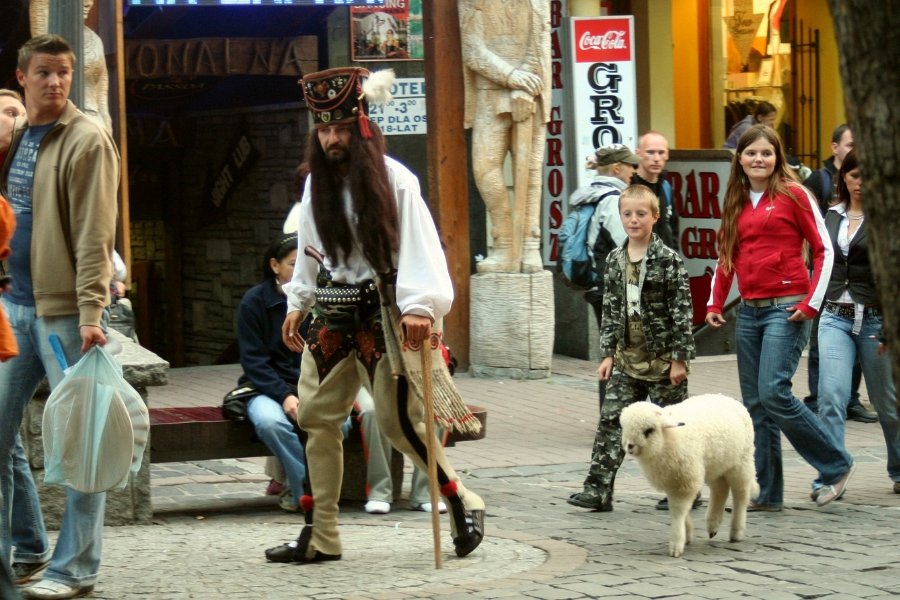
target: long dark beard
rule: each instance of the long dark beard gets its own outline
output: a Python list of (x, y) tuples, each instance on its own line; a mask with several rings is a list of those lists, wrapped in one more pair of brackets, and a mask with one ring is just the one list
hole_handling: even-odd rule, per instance
[(398, 218), (395, 200), (389, 185), (385, 163), (383, 138), (375, 125), (372, 140), (363, 140), (354, 127), (347, 159), (340, 162), (330, 157), (322, 148), (317, 135), (310, 135), (306, 155), (310, 166), (313, 217), (326, 255), (344, 263), (354, 249), (351, 226), (343, 209), (344, 165), (350, 164), (346, 173), (353, 202), (353, 212), (361, 225), (356, 231), (363, 256), (371, 267), (378, 273), (385, 273), (393, 268), (392, 253), (399, 248)]

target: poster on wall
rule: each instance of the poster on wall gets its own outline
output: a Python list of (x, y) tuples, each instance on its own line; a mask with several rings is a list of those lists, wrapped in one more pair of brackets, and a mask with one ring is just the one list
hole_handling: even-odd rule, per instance
[(355, 61), (377, 61), (420, 60), (424, 59), (424, 49), (422, 11), (422, 0), (384, 0), (384, 5), (375, 7), (367, 7), (357, 6), (351, 7), (351, 58)]
[[(632, 15), (609, 17), (574, 17), (569, 19), (572, 90), (570, 94), (574, 127), (573, 144), (574, 159), (582, 162), (598, 148), (618, 143), (628, 145), (633, 151), (636, 147), (637, 134), (636, 74)], [(595, 174), (582, 168), (577, 171), (575, 188), (587, 185)]]
[(391, 87), (392, 99), (382, 107), (372, 103), (369, 107), (369, 118), (377, 124), (385, 135), (410, 135), (427, 133), (426, 102), (425, 78), (398, 78)]

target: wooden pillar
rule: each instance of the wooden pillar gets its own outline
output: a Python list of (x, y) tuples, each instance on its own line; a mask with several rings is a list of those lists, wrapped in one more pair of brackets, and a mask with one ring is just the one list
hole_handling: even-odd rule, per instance
[(56, 0), (48, 4), (48, 32), (63, 36), (75, 50), (77, 60), (73, 74), (69, 97), (77, 106), (82, 107), (84, 103), (84, 30), (83, 0)]
[(450, 275), (454, 283), (455, 297), (452, 310), (444, 322), (444, 338), (459, 363), (459, 369), (466, 370), (469, 363), (469, 326), (470, 244), (469, 240), (467, 154), (463, 123), (464, 99), (463, 76), (461, 64), (461, 43), (457, 0), (433, 0), (423, 4), (423, 19), (425, 43), (425, 75), (427, 84), (426, 97), (428, 120), (427, 156), (428, 164), (428, 195), (441, 237), (445, 244)]

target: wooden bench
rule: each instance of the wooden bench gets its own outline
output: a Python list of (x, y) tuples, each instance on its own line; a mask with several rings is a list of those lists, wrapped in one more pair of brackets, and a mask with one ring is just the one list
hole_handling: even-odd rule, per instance
[[(236, 422), (223, 418), (220, 407), (150, 408), (151, 433), (150, 438), (150, 458), (152, 463), (179, 462), (267, 456), (272, 454), (266, 445), (256, 437), (254, 429), (250, 421)], [(344, 443), (344, 479), (342, 494), (344, 500), (362, 501), (366, 499), (365, 487), (366, 471), (362, 445), (358, 430), (354, 427), (349, 438)], [(446, 446), (452, 446), (459, 442), (481, 439), (486, 436), (487, 411), (481, 407), (472, 406), (468, 407), (482, 424), (481, 432), (473, 435), (464, 435), (454, 432), (447, 439)], [(395, 450), (391, 466), (395, 498), (400, 495), (403, 465), (403, 455)]]

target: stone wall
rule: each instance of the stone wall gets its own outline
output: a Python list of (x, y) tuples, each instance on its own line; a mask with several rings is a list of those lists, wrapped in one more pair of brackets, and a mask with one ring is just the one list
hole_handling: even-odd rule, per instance
[[(237, 311), (242, 295), (261, 279), (262, 256), (269, 243), (281, 232), (284, 221), (295, 199), (294, 171), (302, 157), (307, 131), (307, 115), (298, 105), (284, 105), (279, 107), (228, 110), (197, 115), (192, 128), (182, 130), (182, 160), (177, 173), (167, 175), (178, 178), (174, 188), (180, 206), (183, 243), (173, 258), (182, 264), (183, 328), (182, 335), (187, 365), (211, 364), (227, 355), (234, 363)], [(153, 312), (158, 322), (168, 313), (162, 290), (174, 282), (166, 282), (165, 230), (167, 223), (161, 219), (133, 220), (131, 232), (133, 261), (146, 260), (154, 263), (157, 291)], [(217, 173), (232, 148), (229, 142), (239, 130), (246, 132), (259, 156), (245, 177), (237, 182), (231, 195), (219, 209), (213, 206), (209, 192), (210, 173)]]

